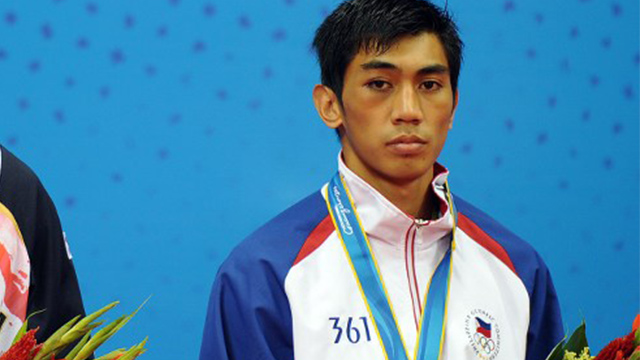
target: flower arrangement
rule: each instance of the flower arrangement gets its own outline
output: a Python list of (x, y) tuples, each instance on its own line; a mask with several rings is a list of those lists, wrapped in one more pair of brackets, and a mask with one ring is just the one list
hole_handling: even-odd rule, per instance
[(564, 339), (556, 346), (546, 360), (640, 360), (640, 315), (638, 315), (633, 322), (632, 331), (628, 334), (622, 337), (615, 339), (603, 348), (597, 356), (591, 356), (585, 332), (586, 326), (584, 322), (575, 330), (568, 340)]
[[(62, 360), (85, 360), (97, 349), (128, 323), (144, 304), (130, 314), (121, 316), (92, 334), (92, 331), (103, 325), (104, 321), (98, 319), (104, 314), (116, 306), (120, 302), (116, 301), (83, 318), (76, 316), (61, 327), (42, 343), (38, 344), (35, 335), (38, 328), (27, 331), (28, 317), (18, 332), (10, 348), (0, 356), (0, 360), (56, 360), (59, 353), (69, 348), (74, 342), (78, 341), (75, 345)], [(133, 360), (146, 351), (145, 346), (147, 340), (146, 338), (140, 343), (135, 345), (128, 349), (119, 349), (97, 358), (94, 360)], [(33, 313), (30, 317), (37, 314)]]

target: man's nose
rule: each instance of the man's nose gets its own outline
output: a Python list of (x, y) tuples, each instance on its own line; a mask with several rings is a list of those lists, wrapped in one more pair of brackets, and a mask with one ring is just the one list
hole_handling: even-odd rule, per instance
[(418, 124), (423, 120), (419, 100), (419, 96), (416, 89), (411, 86), (403, 86), (399, 90), (395, 98), (393, 119), (394, 123), (407, 123)]

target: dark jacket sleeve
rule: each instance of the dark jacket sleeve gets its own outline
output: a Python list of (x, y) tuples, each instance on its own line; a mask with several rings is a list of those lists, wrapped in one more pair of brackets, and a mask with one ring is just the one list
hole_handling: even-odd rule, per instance
[(563, 337), (564, 333), (560, 308), (557, 295), (551, 279), (550, 272), (540, 258), (540, 267), (536, 270), (534, 284), (530, 294), (530, 317), (529, 330), (527, 336), (527, 349), (526, 360), (542, 360), (546, 359), (550, 352)]
[(291, 323), (289, 304), (281, 284), (266, 263), (257, 262), (250, 265), (232, 258), (227, 261), (220, 270), (213, 285), (206, 318), (200, 356), (200, 360), (293, 360), (293, 353)]
[(293, 360), (294, 356), (291, 307), (284, 287), (285, 279), (299, 253), (312, 231), (327, 218), (328, 212), (325, 201), (320, 192), (315, 192), (283, 212), (252, 234), (233, 250), (228, 259), (220, 267), (212, 288), (201, 347), (200, 360)]
[(2, 161), (0, 171), (0, 200), (12, 213), (23, 236), (30, 260), (31, 268), (27, 315), (39, 310), (46, 311), (29, 319), (29, 328), (40, 328), (36, 335), (39, 341), (44, 340), (70, 319), (78, 315), (84, 315), (84, 310), (75, 270), (68, 253), (59, 218), (52, 200), (35, 174), (28, 167), (5, 148), (0, 147), (2, 154)]

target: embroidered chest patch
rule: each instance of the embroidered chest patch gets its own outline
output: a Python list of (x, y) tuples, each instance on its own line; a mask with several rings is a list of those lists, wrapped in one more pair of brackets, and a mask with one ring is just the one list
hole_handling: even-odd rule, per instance
[(494, 360), (500, 351), (500, 328), (494, 317), (486, 311), (481, 309), (474, 309), (465, 317), (465, 332), (467, 335), (469, 343), (477, 357), (482, 360)]

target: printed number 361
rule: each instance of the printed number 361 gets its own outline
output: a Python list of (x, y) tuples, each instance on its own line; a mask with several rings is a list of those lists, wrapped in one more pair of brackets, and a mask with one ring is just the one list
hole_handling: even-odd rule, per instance
[[(366, 337), (366, 341), (371, 341), (371, 339), (368, 324), (367, 317), (358, 317), (355, 322), (353, 317), (348, 317), (346, 321), (346, 330), (344, 327), (344, 320), (341, 324), (341, 317), (330, 317), (329, 320), (333, 322), (333, 329), (337, 331), (334, 343), (338, 344), (341, 340), (344, 333), (348, 341), (355, 344), (359, 342), (363, 336), (362, 334)], [(359, 328), (360, 322), (356, 321), (360, 320), (363, 326)], [(362, 332), (361, 334), (361, 330), (365, 330)]]

